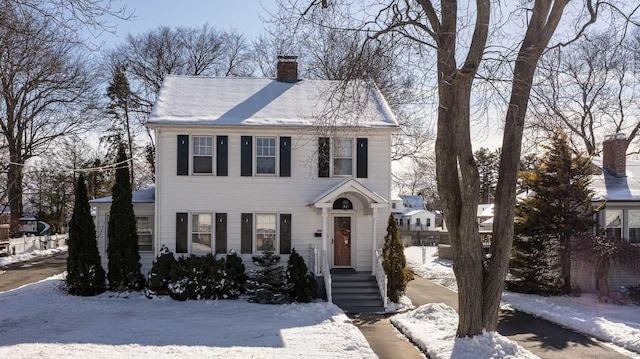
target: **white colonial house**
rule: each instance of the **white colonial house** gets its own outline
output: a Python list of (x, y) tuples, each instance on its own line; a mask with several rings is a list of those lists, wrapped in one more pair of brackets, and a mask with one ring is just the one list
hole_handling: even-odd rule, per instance
[[(398, 123), (378, 89), (374, 85), (362, 82), (350, 83), (345, 91), (337, 91), (342, 82), (298, 79), (295, 57), (283, 57), (278, 64), (278, 79), (216, 77), (166, 76), (147, 124), (156, 134), (156, 181), (153, 213), (148, 213), (146, 207), (135, 206), (136, 215), (148, 216), (153, 224), (151, 246), (141, 246), (143, 274), (149, 269), (155, 253), (163, 244), (177, 255), (223, 254), (235, 249), (249, 269), (253, 265), (250, 257), (272, 249), (286, 260), (294, 247), (311, 267), (344, 268), (371, 273), (376, 265), (375, 250), (382, 246), (390, 211), (391, 165), (391, 136), (398, 128)], [(99, 233), (105, 233), (106, 215), (99, 209), (97, 219)], [(104, 236), (98, 239), (101, 253), (106, 259), (106, 242)]]
[(399, 230), (416, 231), (431, 231), (435, 230), (435, 212), (428, 210), (422, 196), (418, 195), (399, 195), (392, 198), (391, 203), (391, 210), (397, 221)]

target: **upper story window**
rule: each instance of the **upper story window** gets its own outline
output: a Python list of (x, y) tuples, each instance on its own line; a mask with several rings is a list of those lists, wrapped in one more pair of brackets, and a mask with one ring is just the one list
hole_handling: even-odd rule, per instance
[(269, 174), (276, 175), (276, 137), (256, 137), (256, 174)]
[(210, 174), (213, 173), (213, 136), (193, 136), (193, 173), (206, 173)]
[(353, 173), (353, 139), (335, 139), (334, 143), (333, 160), (333, 176), (351, 176)]
[(368, 178), (368, 138), (340, 138), (318, 137), (318, 177), (328, 177), (337, 176), (341, 177), (348, 176), (354, 176), (357, 178)]

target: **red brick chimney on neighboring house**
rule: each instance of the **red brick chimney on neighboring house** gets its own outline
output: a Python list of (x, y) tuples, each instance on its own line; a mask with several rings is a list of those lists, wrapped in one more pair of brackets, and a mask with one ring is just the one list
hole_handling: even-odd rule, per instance
[(283, 82), (293, 83), (298, 81), (298, 69), (297, 56), (278, 56), (277, 71), (277, 80)]
[(617, 133), (617, 134), (606, 136), (603, 145), (603, 167), (608, 173), (617, 177), (626, 177), (626, 155), (627, 145), (626, 136), (622, 133)]

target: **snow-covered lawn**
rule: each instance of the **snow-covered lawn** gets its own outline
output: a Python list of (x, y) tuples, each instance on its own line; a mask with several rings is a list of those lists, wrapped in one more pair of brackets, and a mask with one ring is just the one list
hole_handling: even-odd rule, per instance
[(323, 302), (285, 305), (263, 305), (248, 303), (243, 300), (178, 302), (168, 298), (148, 299), (136, 292), (128, 298), (117, 298), (108, 293), (95, 297), (79, 297), (69, 296), (60, 290), (61, 275), (14, 290), (0, 293), (0, 358), (80, 358), (147, 357), (156, 359), (181, 357), (196, 358), (376, 358), (362, 334), (337, 306)]
[[(527, 295), (505, 291), (502, 300), (504, 306), (523, 311), (597, 338), (636, 352), (640, 354), (640, 306), (634, 305), (619, 305), (599, 303), (594, 295), (584, 294), (580, 297), (545, 297), (534, 295)], [(438, 259), (436, 255), (437, 247), (426, 247), (426, 262), (422, 263), (422, 247), (411, 247), (404, 249), (408, 265), (420, 276), (431, 280), (453, 290), (458, 290), (453, 273), (451, 261)]]
[(8, 265), (13, 263), (22, 262), (37, 258), (44, 257), (67, 251), (68, 247), (66, 246), (60, 246), (59, 248), (43, 250), (35, 250), (30, 252), (20, 253), (13, 255), (8, 256), (0, 257), (0, 266)]

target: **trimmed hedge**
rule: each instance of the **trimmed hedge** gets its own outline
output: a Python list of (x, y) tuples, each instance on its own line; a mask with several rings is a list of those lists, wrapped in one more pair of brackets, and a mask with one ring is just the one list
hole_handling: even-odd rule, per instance
[(149, 273), (149, 292), (153, 295), (167, 295), (178, 301), (192, 300), (233, 299), (238, 297), (242, 292), (242, 286), (246, 280), (245, 269), (242, 261), (236, 253), (229, 253), (226, 258), (216, 258), (212, 255), (180, 257), (176, 260), (172, 252), (163, 246)]

